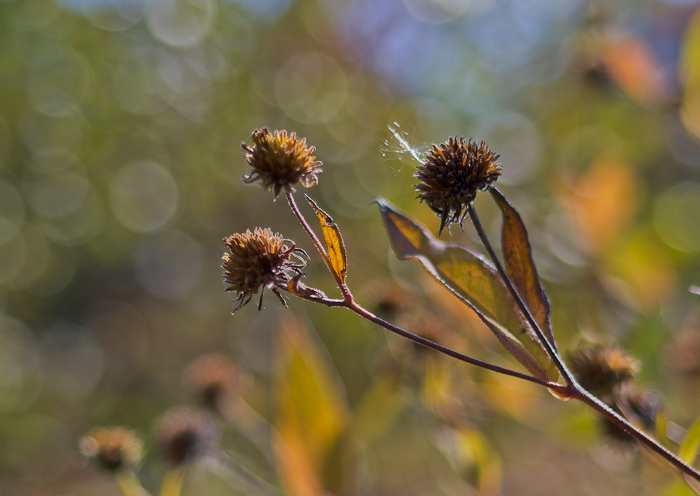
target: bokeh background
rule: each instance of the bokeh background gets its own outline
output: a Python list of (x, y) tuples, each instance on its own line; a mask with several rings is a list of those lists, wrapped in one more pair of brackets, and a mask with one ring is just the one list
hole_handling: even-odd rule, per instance
[[(259, 226), (273, 228), (312, 254), (306, 282), (333, 294), (332, 281), (284, 201), (239, 180), (247, 171), (240, 146), (255, 128), (287, 129), (307, 138), (325, 167), (318, 187), (307, 191), (341, 226), (349, 255), (349, 283), (361, 303), (410, 329), (482, 359), (516, 367), (481, 324), (411, 263), (394, 260), (372, 199), (381, 194), (437, 231), (438, 219), (414, 198), (412, 173), (416, 163), (388, 129), (395, 126), (419, 153), (455, 134), (485, 140), (500, 156), (505, 171), (498, 183), (520, 210), (528, 226), (537, 263), (553, 302), (554, 329), (563, 350), (582, 341), (616, 343), (643, 360), (637, 383), (664, 402), (667, 419), (687, 428), (700, 411), (700, 297), (688, 290), (700, 281), (700, 11), (695, 0), (0, 0), (0, 495), (119, 494), (115, 483), (81, 456), (77, 440), (94, 425), (125, 425), (142, 435), (149, 449), (140, 474), (146, 487), (156, 492), (164, 467), (152, 442), (154, 421), (171, 407), (197, 403), (182, 384), (182, 373), (197, 357), (216, 352), (230, 357), (240, 369), (232, 427), (226, 428), (222, 444), (235, 461), (290, 494), (389, 495), (686, 494), (667, 467), (605, 438), (596, 417), (580, 405), (559, 402), (536, 386), (496, 376), (414, 347), (348, 313), (290, 298), (288, 311), (270, 294), (261, 313), (251, 304), (235, 314), (221, 282), (222, 237)], [(203, 462), (187, 473), (183, 494), (248, 494), (222, 467)], [(476, 205), (496, 240), (499, 220), (489, 198), (479, 198)], [(451, 230), (456, 240), (478, 248), (471, 230)], [(267, 425), (255, 440), (246, 421)]]

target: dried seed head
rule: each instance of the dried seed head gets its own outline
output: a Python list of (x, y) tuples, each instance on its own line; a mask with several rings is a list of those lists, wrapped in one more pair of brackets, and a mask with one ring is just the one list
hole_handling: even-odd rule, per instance
[(117, 471), (123, 469), (134, 469), (142, 458), (143, 444), (141, 440), (134, 432), (122, 427), (97, 427), (89, 431), (80, 441), (81, 452), (87, 457), (93, 459), (104, 469), (110, 471)]
[(569, 357), (569, 364), (572, 371), (582, 386), (597, 395), (608, 398), (619, 385), (632, 378), (638, 367), (637, 360), (626, 354), (617, 347), (597, 345), (583, 345), (572, 351)]
[(259, 180), (264, 188), (272, 192), (275, 200), (282, 190), (293, 191), (296, 184), (300, 184), (306, 188), (312, 187), (318, 183), (318, 175), (321, 171), (322, 163), (312, 155), (316, 148), (306, 146), (306, 138), (298, 139), (295, 133), (288, 134), (285, 130), (272, 132), (265, 128), (256, 130), (252, 133), (253, 147), (242, 144), (245, 154), (245, 159), (252, 168), (252, 172), (241, 179), (246, 183), (251, 183)]
[(286, 289), (287, 285), (294, 275), (302, 274), (301, 270), (309, 257), (304, 251), (296, 247), (293, 241), (285, 239), (278, 233), (274, 233), (268, 228), (262, 229), (256, 227), (253, 233), (249, 229), (244, 233), (235, 233), (223, 240), (229, 250), (223, 256), (224, 283), (228, 286), (225, 291), (236, 292), (237, 296), (233, 301), (239, 302), (233, 313), (251, 300), (252, 296), (262, 288), (258, 308), (262, 309), (262, 299), (265, 287), (270, 289), (286, 307), (285, 302), (277, 288)]
[(236, 391), (241, 383), (241, 374), (235, 363), (230, 359), (222, 355), (206, 355), (198, 359), (185, 370), (183, 381), (185, 385), (201, 403), (205, 407), (216, 410), (220, 401), (223, 397)]
[(177, 408), (165, 413), (157, 423), (157, 445), (162, 457), (174, 466), (200, 459), (216, 452), (219, 444), (220, 432), (216, 423), (207, 413), (186, 408)]
[(487, 190), (500, 175), (502, 167), (496, 162), (499, 156), (490, 150), (483, 141), (479, 144), (471, 140), (466, 141), (463, 137), (452, 137), (445, 143), (435, 145), (427, 155), (424, 163), (417, 167), (415, 177), (421, 181), (415, 188), (421, 201), (425, 201), (431, 209), (441, 217), (440, 234), (448, 223), (461, 222), (466, 214), (465, 210), (468, 204), (473, 201), (478, 190)]

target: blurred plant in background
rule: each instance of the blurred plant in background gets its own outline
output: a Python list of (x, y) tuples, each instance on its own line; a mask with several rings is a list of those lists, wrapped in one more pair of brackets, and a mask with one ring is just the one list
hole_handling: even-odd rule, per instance
[[(231, 318), (220, 284), (220, 239), (255, 225), (269, 226), (315, 254), (281, 199), (276, 204), (239, 180), (247, 172), (240, 146), (255, 128), (287, 129), (307, 138), (324, 162), (324, 175), (314, 195), (343, 230), (353, 282), (366, 284), (357, 299), (378, 302), (371, 310), (460, 351), (499, 363), (508, 361), (487, 329), (411, 264), (394, 261), (371, 199), (381, 193), (437, 232), (440, 220), (415, 201), (408, 149), (395, 141), (386, 127), (399, 121), (411, 147), (458, 134), (486, 140), (505, 166), (499, 184), (518, 207), (530, 230), (534, 256), (552, 299), (553, 323), (561, 349), (572, 349), (580, 340), (607, 345), (610, 339), (641, 360), (637, 378), (645, 389), (662, 389), (668, 417), (688, 427), (700, 410), (700, 300), (686, 288), (700, 284), (700, 109), (700, 14), (694, 1), (473, 0), (333, 1), (239, 0), (0, 0), (0, 494), (119, 494), (115, 482), (84, 462), (76, 441), (96, 425), (124, 425), (146, 440), (140, 479), (152, 491), (169, 466), (157, 462), (153, 420), (174, 406), (203, 400), (180, 382), (181, 373), (200, 356), (218, 352), (232, 360), (244, 379), (218, 415), (228, 420), (220, 441), (235, 461), (204, 460), (202, 468), (186, 472), (182, 494), (249, 494), (248, 479), (229, 467), (244, 467), (265, 481), (282, 480), (290, 495), (320, 487), (337, 494), (684, 494), (673, 474), (634, 451), (619, 451), (590, 413), (554, 401), (537, 388), (457, 364), (384, 334), (356, 317), (297, 300), (289, 311), (271, 296), (260, 314), (250, 304)], [(485, 204), (480, 212), (489, 233), (498, 232), (499, 216)], [(308, 280), (324, 281), (317, 258), (306, 269)], [(472, 244), (471, 235), (452, 229), (458, 241)]]

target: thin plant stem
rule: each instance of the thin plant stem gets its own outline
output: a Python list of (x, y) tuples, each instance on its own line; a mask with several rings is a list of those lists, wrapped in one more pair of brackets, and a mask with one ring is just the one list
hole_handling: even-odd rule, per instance
[(463, 354), (422, 337), (409, 332), (390, 323), (373, 314), (355, 302), (352, 302), (344, 306), (366, 319), (396, 334), (406, 338), (416, 343), (427, 347), (458, 360), (498, 373), (514, 377), (553, 389), (561, 394), (569, 390), (560, 384), (548, 381), (516, 371), (485, 362)]
[(232, 395), (224, 401), (221, 401), (217, 406), (217, 411), (226, 424), (233, 427), (254, 445), (271, 467), (275, 466), (274, 456), (272, 452), (270, 438), (275, 427), (266, 419), (256, 411), (239, 395)]
[(476, 230), (479, 237), (486, 249), (500, 276), (522, 313), (537, 336), (538, 339), (562, 375), (567, 384), (571, 385), (576, 382), (572, 374), (568, 369), (559, 354), (547, 339), (542, 330), (523, 301), (503, 267), (492, 246), (483, 228), (473, 203), (469, 203), (467, 207), (469, 216)]
[(471, 364), (501, 374), (511, 376), (537, 384), (555, 390), (557, 393), (564, 394), (568, 393), (568, 388), (560, 384), (548, 381), (516, 371), (479, 360), (451, 349), (443, 346), (430, 340), (409, 332), (382, 319), (369, 311), (354, 301), (348, 302), (341, 300), (323, 299), (300, 296), (302, 298), (331, 307), (343, 307), (350, 310), (373, 323), (409, 340), (463, 362)]
[(322, 257), (324, 262), (336, 281), (337, 284), (343, 295), (345, 301), (352, 301), (353, 299), (348, 287), (340, 278), (333, 268), (330, 258), (321, 242), (300, 211), (295, 200), (292, 192), (288, 190), (285, 192), (289, 204), (292, 211), (299, 221), (313, 242)]
[(700, 471), (689, 465), (647, 433), (635, 426), (626, 419), (616, 412), (601, 400), (576, 383), (572, 397), (579, 400), (588, 405), (648, 448), (662, 457), (681, 471), (696, 480), (700, 482)]
[(506, 286), (541, 342), (568, 384), (567, 392), (570, 398), (574, 398), (583, 402), (598, 412), (610, 421), (666, 460), (684, 473), (699, 481), (700, 481), (700, 471), (689, 465), (648, 434), (634, 425), (615, 411), (608, 405), (581, 386), (566, 366), (561, 356), (552, 346), (518, 293), (509, 277), (503, 268), (487, 236), (479, 219), (473, 204), (469, 204), (468, 213), (482, 242), (486, 248), (491, 258)]

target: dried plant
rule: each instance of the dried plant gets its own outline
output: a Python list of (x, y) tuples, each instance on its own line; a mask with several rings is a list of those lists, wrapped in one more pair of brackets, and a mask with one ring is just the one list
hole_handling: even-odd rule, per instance
[[(270, 132), (264, 129), (252, 132), (253, 146), (243, 145), (252, 173), (243, 177), (244, 183), (263, 175), (255, 157), (266, 155), (291, 157), (286, 150), (300, 150), (295, 159), (265, 160), (263, 187), (277, 194), (284, 191), (290, 208), (314, 244), (340, 292), (340, 298), (330, 298), (320, 291), (301, 282), (305, 276), (302, 265), (293, 266), (294, 275), (268, 281), (267, 286), (325, 306), (345, 308), (396, 334), (458, 360), (498, 373), (518, 378), (545, 387), (560, 400), (578, 400), (599, 413), (605, 421), (609, 430), (636, 441), (658, 455), (681, 473), (693, 488), (700, 484), (700, 471), (693, 466), (700, 438), (700, 421), (691, 427), (680, 441), (679, 453), (672, 452), (666, 445), (664, 420), (659, 407), (650, 397), (626, 386), (637, 368), (637, 362), (615, 347), (583, 346), (571, 353), (567, 364), (559, 349), (552, 329), (550, 302), (534, 263), (526, 226), (517, 209), (494, 184), (503, 170), (497, 155), (484, 143), (453, 136), (444, 143), (434, 145), (424, 158), (412, 153), (420, 162), (415, 172), (417, 198), (427, 204), (440, 218), (439, 234), (452, 223), (462, 223), (468, 216), (487, 253), (487, 257), (465, 246), (443, 241), (418, 222), (383, 198), (376, 200), (392, 248), (398, 259), (416, 259), (434, 279), (475, 312), (503, 346), (527, 372), (522, 372), (479, 360), (407, 331), (379, 317), (358, 303), (347, 282), (348, 258), (340, 229), (329, 215), (309, 196), (304, 195), (319, 219), (323, 241), (316, 234), (298, 206), (292, 183), (299, 180), (306, 187), (316, 184), (320, 170), (306, 148), (306, 141), (284, 131)], [(478, 191), (487, 191), (499, 208), (502, 219), (501, 241), (502, 259), (498, 256), (480, 221), (474, 202)], [(288, 170), (309, 171), (314, 180), (288, 179)], [(228, 253), (224, 258), (224, 280), (230, 281), (230, 266)], [(252, 266), (265, 263), (251, 259)], [(273, 170), (277, 162), (280, 168), (279, 174)], [(261, 140), (261, 136), (278, 137)]]
[[(599, 413), (604, 432), (621, 446), (637, 443), (647, 448), (679, 472), (692, 490), (700, 488), (700, 472), (694, 466), (700, 441), (700, 420), (679, 436), (666, 433), (666, 419), (659, 398), (630, 384), (639, 363), (614, 345), (583, 344), (565, 355), (559, 350), (552, 327), (550, 302), (535, 265), (525, 223), (508, 198), (494, 184), (503, 170), (497, 155), (484, 144), (458, 136), (433, 146), (424, 158), (410, 150), (417, 160), (415, 192), (440, 218), (438, 237), (446, 227), (469, 218), (486, 251), (487, 257), (468, 247), (441, 240), (421, 224), (383, 198), (375, 200), (392, 248), (397, 258), (417, 260), (431, 277), (472, 310), (525, 372), (480, 360), (437, 342), (449, 333), (444, 322), (415, 310), (415, 297), (386, 282), (365, 285), (362, 296), (375, 312), (421, 332), (420, 336), (388, 321), (359, 304), (347, 283), (348, 257), (339, 226), (310, 196), (304, 195), (320, 222), (321, 238), (314, 231), (296, 203), (295, 185), (316, 186), (322, 165), (311, 154), (316, 150), (292, 132), (263, 129), (252, 132), (253, 146), (243, 145), (246, 161), (252, 170), (242, 178), (244, 183), (258, 182), (276, 198), (284, 192), (289, 206), (314, 245), (339, 290), (338, 299), (302, 282), (310, 257), (292, 241), (266, 227), (233, 234), (223, 239), (227, 249), (222, 260), (225, 289), (234, 294), (234, 314), (259, 293), (258, 310), (262, 310), (264, 289), (268, 289), (287, 307), (283, 293), (322, 305), (343, 308), (414, 343), (469, 364), (544, 387), (560, 400), (578, 400)], [(290, 445), (280, 431), (294, 424), (302, 408), (293, 400), (292, 417), (276, 426), (253, 410), (240, 395), (244, 375), (234, 362), (222, 355), (207, 355), (185, 370), (184, 383), (205, 411), (179, 407), (164, 414), (157, 424), (157, 451), (168, 464), (160, 489), (160, 496), (180, 496), (187, 465), (208, 461), (225, 465), (248, 495), (280, 494), (284, 492), (231, 460), (219, 447), (222, 426), (236, 430), (252, 443), (285, 483), (295, 485), (292, 494), (317, 494), (322, 490), (303, 478), (295, 449), (321, 456), (295, 431)], [(143, 444), (135, 434), (123, 428), (95, 428), (81, 440), (81, 451), (115, 476), (124, 496), (147, 496), (136, 475)], [(499, 208), (502, 223), (499, 258), (481, 223), (474, 204), (478, 191), (487, 192)], [(477, 431), (460, 420), (459, 401), (438, 391), (425, 393), (436, 398), (435, 407), (458, 436), (480, 439)], [(324, 429), (339, 433), (344, 412), (331, 401), (325, 412)], [(289, 318), (294, 352), (308, 347)], [(493, 474), (482, 474), (484, 494), (498, 494)], [(676, 453), (668, 448), (670, 437), (680, 446)], [(367, 396), (381, 402), (380, 396), (372, 391)]]

